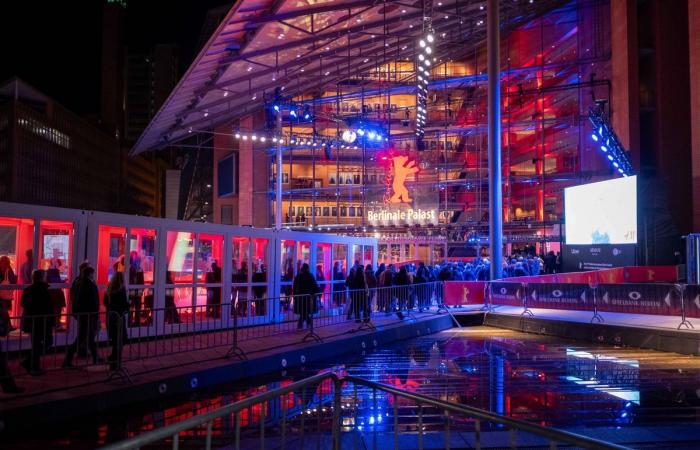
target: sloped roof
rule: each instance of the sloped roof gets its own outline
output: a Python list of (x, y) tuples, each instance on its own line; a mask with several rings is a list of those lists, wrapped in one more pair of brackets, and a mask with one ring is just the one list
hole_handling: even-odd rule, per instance
[[(236, 0), (161, 108), (135, 144), (132, 153), (161, 148), (186, 138), (190, 133), (213, 128), (261, 108), (264, 94), (270, 96), (276, 87), (282, 87), (287, 97), (310, 92), (320, 93), (326, 87), (334, 87), (342, 80), (365, 73), (381, 64), (398, 59), (413, 59), (416, 40), (421, 31), (424, 13), (422, 1), (410, 2), (365, 0)], [(447, 0), (433, 4), (432, 25), (438, 36), (446, 35), (437, 43), (436, 54), (443, 58), (456, 58), (474, 51), (475, 47), (484, 43), (486, 11), (484, 0)], [(564, 3), (558, 0), (501, 0), (502, 27), (511, 28)]]

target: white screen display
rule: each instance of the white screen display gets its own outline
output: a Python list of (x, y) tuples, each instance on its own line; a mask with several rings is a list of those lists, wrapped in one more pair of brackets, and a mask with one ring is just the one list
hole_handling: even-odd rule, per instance
[(636, 176), (622, 178), (565, 188), (565, 225), (566, 245), (615, 244), (637, 244), (637, 189)]

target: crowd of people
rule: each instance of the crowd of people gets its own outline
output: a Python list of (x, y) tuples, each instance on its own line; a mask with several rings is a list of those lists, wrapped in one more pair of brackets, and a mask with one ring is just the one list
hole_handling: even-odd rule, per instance
[[(73, 342), (67, 345), (62, 368), (74, 368), (73, 361), (76, 353), (83, 358), (89, 354), (94, 364), (108, 362), (111, 370), (119, 370), (121, 363), (121, 353), (127, 336), (126, 319), (129, 307), (123, 271), (115, 271), (108, 284), (102, 300), (106, 310), (106, 326), (111, 348), (111, 352), (106, 361), (99, 356), (96, 338), (100, 326), (99, 315), (100, 306), (99, 291), (95, 281), (95, 269), (85, 262), (79, 266), (79, 275), (72, 282), (70, 288), (70, 314), (75, 320), (77, 328)], [(23, 311), (20, 325), (22, 332), (30, 336), (31, 346), (19, 364), (32, 376), (41, 376), (46, 373), (41, 364), (41, 358), (54, 345), (53, 340), (54, 330), (58, 322), (51, 294), (49, 271), (40, 269), (32, 271), (30, 279), (31, 284), (23, 290), (20, 301)], [(24, 393), (24, 388), (18, 386), (9, 370), (6, 349), (0, 347), (0, 387), (4, 393)], [(12, 331), (9, 310), (6, 302), (0, 302), (0, 337), (6, 336)]]

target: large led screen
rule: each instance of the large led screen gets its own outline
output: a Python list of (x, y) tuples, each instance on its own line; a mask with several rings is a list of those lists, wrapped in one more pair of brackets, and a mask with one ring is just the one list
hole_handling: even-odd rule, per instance
[(632, 176), (572, 187), (565, 189), (565, 232), (567, 245), (629, 244), (637, 244), (637, 195), (636, 176)]

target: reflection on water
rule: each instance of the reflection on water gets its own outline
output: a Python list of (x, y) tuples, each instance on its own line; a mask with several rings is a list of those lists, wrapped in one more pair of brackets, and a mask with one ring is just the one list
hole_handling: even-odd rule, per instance
[[(266, 379), (233, 383), (185, 397), (138, 405), (66, 424), (56, 424), (54, 431), (35, 440), (17, 437), (11, 438), (8, 448), (34, 448), (39, 445), (54, 447), (90, 448), (176, 422), (249, 396), (282, 386), (324, 370), (337, 370), (418, 393), (556, 427), (583, 426), (625, 426), (630, 424), (693, 423), (698, 422), (700, 358), (660, 352), (594, 346), (502, 330), (481, 327), (450, 331), (406, 341), (356, 357), (344, 357), (312, 365), (296, 371), (271, 375)], [(346, 408), (345, 426), (380, 427), (393, 422), (393, 399), (380, 396), (375, 400), (369, 390), (358, 388), (358, 402), (354, 404), (353, 386), (345, 386), (342, 405)], [(312, 393), (298, 393), (265, 406), (265, 418), (278, 417), (284, 408), (292, 413), (312, 407), (319, 398), (330, 400), (333, 391), (329, 383)], [(242, 412), (240, 424), (244, 427), (258, 423), (262, 410), (259, 405)], [(230, 436), (234, 424), (227, 417), (214, 424), (217, 434)]]

